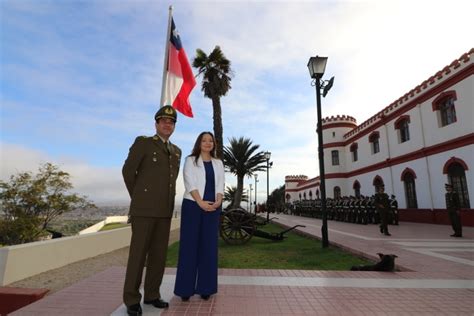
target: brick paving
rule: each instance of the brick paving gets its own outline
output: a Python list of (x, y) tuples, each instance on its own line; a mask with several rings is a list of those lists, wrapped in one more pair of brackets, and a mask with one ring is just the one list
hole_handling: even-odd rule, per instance
[[(396, 254), (399, 272), (323, 271), (235, 269), (219, 269), (219, 292), (207, 301), (203, 301), (197, 296), (192, 297), (189, 302), (183, 302), (172, 294), (176, 269), (168, 268), (161, 289), (163, 298), (170, 300), (170, 308), (162, 311), (149, 306), (143, 306), (144, 315), (358, 315), (474, 315), (474, 227), (463, 227), (464, 238), (450, 238), (451, 228), (447, 226), (402, 222), (399, 226), (390, 226), (391, 237), (381, 235), (376, 225), (362, 225), (328, 221), (330, 244), (339, 246), (363, 256), (375, 259), (378, 252)], [(111, 267), (106, 270), (47, 297), (16, 312), (11, 315), (126, 315), (125, 307), (121, 303), (122, 290), (125, 267)], [(307, 225), (300, 232), (320, 238), (321, 220), (279, 214), (276, 221), (288, 226), (299, 224)]]

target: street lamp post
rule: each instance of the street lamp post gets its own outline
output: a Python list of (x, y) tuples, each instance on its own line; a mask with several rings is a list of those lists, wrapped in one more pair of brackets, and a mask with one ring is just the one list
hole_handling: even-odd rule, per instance
[(259, 182), (258, 179), (258, 174), (255, 173), (254, 175), (255, 181), (255, 193), (254, 206), (255, 210), (254, 211), (256, 216), (257, 214), (257, 182)]
[(252, 183), (249, 183), (249, 192), (248, 201), (249, 205), (248, 210), (250, 213), (252, 206), (252, 191), (253, 191), (252, 187)]
[(322, 247), (325, 248), (329, 247), (327, 221), (326, 198), (325, 176), (324, 163), (323, 139), (322, 126), (321, 103), (321, 90), (323, 90), (323, 97), (325, 97), (327, 93), (332, 86), (334, 80), (334, 76), (328, 81), (324, 81), (321, 79), (324, 74), (328, 57), (310, 57), (307, 65), (312, 79), (316, 88), (317, 114), (318, 151), (319, 162), (320, 184), (321, 201), (322, 221), (323, 222), (321, 230), (322, 238)]
[(267, 163), (267, 167), (266, 165), (267, 171), (267, 198), (266, 202), (267, 216), (267, 222), (269, 222), (269, 212), (270, 212), (268, 204), (269, 200), (269, 174), (270, 164), (271, 152), (267, 151), (264, 153)]

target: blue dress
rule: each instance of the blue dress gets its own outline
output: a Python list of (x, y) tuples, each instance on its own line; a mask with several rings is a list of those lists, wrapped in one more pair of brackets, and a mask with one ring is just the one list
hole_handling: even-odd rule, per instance
[[(217, 293), (218, 258), (217, 254), (218, 242), (218, 232), (221, 209), (211, 212), (206, 212), (200, 208), (195, 201), (187, 199), (183, 199), (181, 214), (180, 241), (179, 255), (174, 294), (183, 297), (189, 297), (195, 294), (206, 295), (211, 295)], [(215, 185), (214, 172), (211, 161), (208, 162), (204, 161), (204, 165), (206, 173), (206, 182), (203, 200), (215, 202)]]

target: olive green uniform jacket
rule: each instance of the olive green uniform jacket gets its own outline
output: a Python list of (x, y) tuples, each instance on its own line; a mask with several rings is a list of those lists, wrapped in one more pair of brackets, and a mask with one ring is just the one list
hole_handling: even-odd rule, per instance
[(176, 188), (176, 181), (179, 171), (181, 155), (181, 149), (170, 142), (168, 146), (156, 135), (152, 137), (147, 137), (143, 136), (137, 137), (129, 152), (128, 156), (123, 167), (122, 172), (126, 186), (131, 198), (130, 211), (130, 216), (157, 217), (171, 218), (173, 213)]

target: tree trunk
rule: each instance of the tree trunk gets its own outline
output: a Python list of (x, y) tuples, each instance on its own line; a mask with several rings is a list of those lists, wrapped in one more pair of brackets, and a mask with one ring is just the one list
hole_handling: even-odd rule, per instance
[(243, 176), (237, 176), (237, 189), (235, 193), (234, 202), (233, 208), (238, 207), (240, 207), (241, 199), (242, 199), (243, 185), (244, 180)]
[[(214, 134), (216, 142), (216, 154), (219, 159), (223, 159), (223, 134), (222, 117), (222, 113), (220, 101), (220, 97), (216, 96), (214, 96), (213, 98), (212, 96), (213, 112), (213, 122)], [(239, 202), (240, 204), (240, 199)]]

